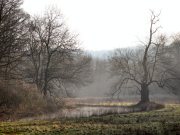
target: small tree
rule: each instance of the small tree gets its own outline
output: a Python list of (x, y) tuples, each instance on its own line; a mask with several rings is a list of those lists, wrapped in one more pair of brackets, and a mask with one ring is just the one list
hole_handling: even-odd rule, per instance
[(147, 43), (141, 42), (144, 45), (134, 50), (123, 49), (119, 49), (115, 50), (109, 58), (109, 62), (111, 74), (112, 76), (117, 78), (112, 88), (112, 90), (110, 94), (113, 95), (119, 93), (121, 90), (126, 89), (130, 89), (137, 90), (140, 92), (141, 96), (140, 104), (146, 103), (149, 102), (149, 86), (153, 84), (155, 84), (161, 87), (167, 86), (169, 88), (174, 89), (173, 85), (173, 80), (177, 78), (172, 75), (172, 71), (175, 67), (174, 63), (173, 62), (173, 58), (168, 47), (166, 45), (166, 37), (162, 35), (156, 38), (153, 37), (155, 37), (155, 33), (159, 30), (160, 26), (155, 28), (153, 27), (158, 23), (159, 19), (159, 15), (161, 14), (155, 15), (153, 11), (151, 11), (150, 29), (149, 34), (149, 38)]
[(62, 18), (62, 16), (56, 9), (50, 8), (52, 9), (48, 9), (42, 17), (34, 17), (29, 25), (29, 41), (27, 55), (27, 65), (25, 69), (26, 78), (31, 78), (33, 82), (37, 85), (38, 88), (44, 95), (46, 98), (48, 91), (52, 96), (65, 95), (70, 95), (66, 87), (74, 86), (78, 86), (87, 83), (89, 78), (88, 76), (91, 72), (91, 57), (87, 55), (84, 55), (82, 51), (78, 47), (77, 36), (70, 34), (69, 30), (66, 26)]

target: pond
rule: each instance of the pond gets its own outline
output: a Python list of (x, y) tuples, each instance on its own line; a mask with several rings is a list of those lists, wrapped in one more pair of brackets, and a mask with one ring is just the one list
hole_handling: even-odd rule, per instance
[(98, 106), (94, 107), (90, 106), (81, 106), (83, 107), (79, 107), (74, 109), (67, 109), (61, 110), (55, 113), (47, 114), (36, 117), (34, 117), (22, 119), (19, 121), (24, 121), (41, 120), (50, 120), (64, 118), (79, 118), (83, 117), (100, 116), (104, 115), (117, 114), (124, 113), (138, 111), (136, 108), (136, 110), (131, 108), (125, 107), (106, 107)]

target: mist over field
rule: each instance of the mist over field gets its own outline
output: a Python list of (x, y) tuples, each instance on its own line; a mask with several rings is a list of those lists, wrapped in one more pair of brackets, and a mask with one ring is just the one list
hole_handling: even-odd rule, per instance
[[(108, 97), (108, 93), (112, 86), (112, 84), (114, 81), (114, 80), (110, 75), (108, 71), (108, 56), (114, 51), (112, 50), (103, 50), (95, 51), (87, 50), (89, 51), (85, 51), (93, 57), (93, 71), (92, 76), (93, 74), (93, 79), (92, 83), (86, 86), (80, 87), (82, 88), (77, 88), (77, 90), (73, 90), (77, 92), (75, 92), (75, 97)], [(179, 102), (179, 96), (172, 93), (166, 88), (160, 88), (156, 85), (155, 84), (150, 86), (150, 96), (152, 101), (165, 102), (175, 102), (173, 103)], [(119, 100), (122, 101), (134, 101), (138, 102), (140, 99), (140, 93), (132, 91), (123, 91), (119, 96)], [(134, 50), (137, 50), (139, 48), (143, 48), (140, 46), (136, 47), (133, 47)], [(127, 48), (123, 48), (124, 50)]]

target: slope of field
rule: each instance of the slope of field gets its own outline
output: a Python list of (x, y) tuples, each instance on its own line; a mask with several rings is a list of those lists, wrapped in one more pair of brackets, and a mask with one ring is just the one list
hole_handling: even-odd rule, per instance
[(178, 104), (166, 104), (166, 107), (164, 109), (151, 111), (147, 112), (141, 112), (122, 114), (118, 114), (103, 116), (83, 118), (69, 118), (56, 120), (46, 121), (41, 121), (19, 122), (8, 122), (0, 123), (0, 134), (67, 134), (72, 135), (81, 134), (79, 135), (86, 134), (93, 134), (91, 135), (97, 134), (95, 135), (102, 134), (128, 134), (126, 135), (133, 134), (172, 134), (170, 135), (176, 134), (180, 134), (180, 105)]

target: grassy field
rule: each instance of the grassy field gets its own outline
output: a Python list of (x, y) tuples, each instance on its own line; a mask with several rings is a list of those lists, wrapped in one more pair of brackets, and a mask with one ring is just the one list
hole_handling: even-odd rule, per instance
[(141, 112), (122, 114), (118, 114), (103, 116), (96, 117), (80, 118), (69, 118), (56, 120), (44, 121), (40, 121), (18, 122), (4, 122), (0, 123), (0, 134), (62, 134), (73, 135), (80, 134), (78, 135), (87, 134), (97, 135), (100, 134), (128, 134), (126, 135), (133, 134), (160, 134), (164, 135), (168, 134), (172, 135), (176, 135), (180, 134), (180, 104), (166, 104), (166, 106), (164, 109), (151, 111), (147, 112)]

